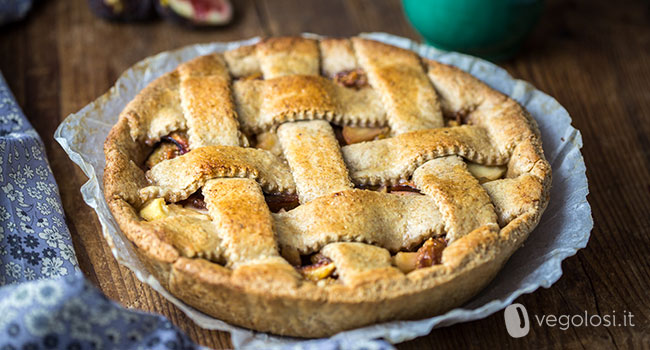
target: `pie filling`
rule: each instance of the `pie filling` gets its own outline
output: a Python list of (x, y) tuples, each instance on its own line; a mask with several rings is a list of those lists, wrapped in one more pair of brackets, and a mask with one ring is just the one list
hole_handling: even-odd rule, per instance
[(282, 211), (288, 211), (297, 207), (300, 205), (298, 197), (296, 194), (290, 194), (280, 193), (268, 194), (266, 193), (264, 194), (267, 205), (272, 213), (276, 213)]
[(334, 82), (345, 87), (350, 88), (359, 89), (369, 87), (367, 76), (364, 70), (360, 68), (356, 68), (358, 69), (346, 70), (336, 73), (333, 77)]
[[(438, 237), (431, 237), (424, 242), (417, 251), (411, 252), (399, 252), (392, 256), (392, 264), (404, 273), (408, 273), (415, 270), (441, 264), (443, 251), (447, 246), (447, 242), (444, 236)], [(338, 276), (334, 262), (332, 260), (320, 253), (300, 256), (299, 265), (294, 265), (305, 279), (322, 284), (328, 284), (336, 282)]]
[(440, 264), (442, 260), (442, 254), (447, 245), (447, 240), (443, 237), (432, 237), (425, 241), (421, 247), (415, 252), (398, 252), (393, 258), (393, 264), (405, 273), (418, 269)]
[(186, 208), (195, 210), (207, 214), (207, 208), (202, 193), (197, 191), (188, 197), (188, 198), (176, 203)]
[[(333, 261), (319, 252), (307, 255), (301, 255), (294, 249), (283, 249), (281, 255), (307, 280), (327, 284), (336, 282), (338, 278), (336, 267)], [(401, 251), (392, 256), (392, 264), (403, 272), (408, 273), (415, 270), (441, 264), (442, 254), (448, 243), (444, 236), (428, 238), (416, 251)], [(208, 215), (202, 195), (195, 193), (187, 199), (180, 202), (168, 204), (163, 198), (157, 198), (147, 202), (139, 212), (140, 216), (147, 221), (159, 220), (176, 215)]]
[(338, 278), (336, 271), (336, 268), (332, 260), (320, 253), (316, 253), (308, 256), (301, 256), (301, 264), (295, 267), (305, 279), (316, 282), (321, 280), (328, 279), (332, 282)]
[(340, 146), (343, 146), (357, 143), (382, 139), (388, 137), (390, 131), (388, 127), (366, 127), (344, 126), (343, 127), (333, 124), (331, 124)]
[(398, 195), (423, 195), (411, 180), (401, 180), (398, 184), (392, 185), (367, 185), (357, 186), (357, 188), (361, 189), (374, 191), (393, 194)]
[(451, 113), (443, 113), (445, 127), (453, 127), (467, 124), (470, 125), (472, 124), (467, 120), (467, 116), (472, 112), (468, 109), (462, 109)]
[[(283, 249), (280, 254), (294, 266), (304, 279), (323, 285), (337, 282), (338, 277), (336, 267), (333, 261), (319, 252), (308, 255), (300, 255), (297, 250)], [(408, 273), (415, 270), (441, 264), (443, 252), (447, 245), (447, 239), (443, 236), (427, 238), (416, 251), (401, 251), (392, 256), (392, 264), (403, 272)], [(202, 193), (198, 191), (182, 201), (168, 204), (161, 197), (147, 202), (140, 211), (140, 216), (148, 221), (158, 220), (174, 214), (174, 211), (190, 209), (201, 214), (208, 214)], [(144, 165), (148, 169), (163, 161), (177, 157), (190, 151), (186, 132), (174, 132), (160, 139)], [(382, 139), (390, 136), (389, 127), (365, 127), (330, 124), (341, 147), (346, 145)], [(332, 77), (333, 81), (344, 87), (358, 90), (369, 87), (367, 75), (363, 69), (353, 69), (339, 72)], [(284, 160), (277, 133), (270, 131), (254, 135), (246, 135), (250, 146), (266, 150)], [(264, 193), (265, 200), (271, 212), (275, 213), (292, 210), (300, 205), (298, 195), (283, 193)], [(423, 195), (410, 179), (404, 179), (394, 185), (359, 185), (359, 189), (382, 192), (397, 195)], [(488, 166), (467, 162), (468, 171), (482, 183), (503, 178), (506, 172), (506, 166)], [(467, 124), (467, 116), (470, 110), (461, 110), (454, 113), (444, 113), (445, 127), (453, 127)], [(239, 78), (244, 80), (263, 79), (263, 75), (259, 73)]]
[[(442, 253), (448, 243), (444, 237), (432, 237), (425, 241), (417, 251), (401, 251), (392, 256), (393, 265), (406, 273), (422, 268), (433, 266), (441, 263)], [(297, 269), (305, 279), (323, 284), (334, 283), (337, 279), (336, 266), (330, 259), (319, 253), (303, 256), (296, 251), (283, 251), (281, 255)], [(198, 214), (209, 215), (200, 189), (184, 200), (174, 203), (166, 203), (164, 199), (158, 198), (147, 202), (140, 210), (140, 216), (147, 221), (159, 220), (182, 211), (192, 210)], [(185, 154), (190, 150), (186, 133), (179, 130), (161, 138), (143, 165), (148, 169), (161, 162)], [(389, 127), (362, 127), (331, 125), (341, 146), (386, 138), (389, 134)], [(355, 188), (397, 195), (423, 195), (410, 179), (404, 179), (393, 185), (360, 185)], [(264, 193), (266, 203), (272, 213), (292, 210), (300, 205), (298, 195), (283, 193)], [(481, 183), (503, 178), (507, 170), (505, 166), (487, 166), (467, 161), (467, 169)], [(252, 147), (263, 148), (282, 158), (282, 152), (277, 135), (273, 132), (266, 132), (255, 135), (248, 136)], [(453, 119), (447, 119), (450, 124), (462, 123), (464, 113), (456, 113)]]
[(153, 150), (145, 162), (145, 166), (147, 170), (151, 168), (162, 161), (171, 159), (189, 152), (189, 143), (188, 138), (185, 132), (174, 132), (166, 136), (163, 136), (159, 142), (155, 145)]

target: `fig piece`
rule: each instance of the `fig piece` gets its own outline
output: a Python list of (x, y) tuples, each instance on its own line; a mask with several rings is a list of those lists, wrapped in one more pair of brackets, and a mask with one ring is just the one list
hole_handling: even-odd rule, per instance
[(196, 26), (214, 26), (223, 25), (229, 23), (233, 16), (233, 8), (229, 0), (155, 0), (155, 6), (157, 11), (162, 17), (171, 19), (185, 25)]
[(181, 132), (174, 132), (170, 134), (161, 138), (161, 141), (165, 141), (170, 142), (176, 145), (178, 149), (179, 155), (182, 155), (189, 152), (189, 142), (188, 137), (185, 133)]
[(110, 20), (131, 21), (148, 19), (152, 17), (153, 11), (153, 0), (88, 0), (88, 4), (91, 10), (96, 16)]
[(161, 138), (159, 143), (156, 144), (154, 149), (145, 162), (146, 169), (150, 169), (162, 161), (172, 159), (189, 151), (189, 142), (186, 135), (180, 132), (175, 132)]
[(288, 211), (295, 208), (300, 204), (298, 198), (297, 194), (289, 194), (276, 193), (272, 194), (265, 194), (265, 199), (268, 206), (271, 212), (276, 213), (282, 211), (280, 210)]
[(437, 237), (435, 238), (430, 238), (419, 248), (417, 252), (416, 263), (416, 269), (433, 266), (441, 263), (442, 261), (443, 250), (447, 247), (447, 241), (442, 237)]
[(206, 203), (205, 203), (203, 194), (201, 192), (197, 191), (184, 200), (177, 203), (181, 205), (185, 208), (201, 212), (208, 214)]
[(146, 168), (149, 169), (153, 168), (155, 165), (165, 160), (174, 158), (179, 155), (178, 147), (172, 143), (166, 142), (161, 142), (159, 146), (156, 148), (154, 150), (148, 158), (145, 163)]
[(398, 184), (390, 186), (388, 189), (389, 193), (399, 195), (423, 195), (420, 191), (412, 181), (406, 181), (402, 180)]
[(353, 70), (347, 70), (336, 73), (333, 78), (335, 82), (345, 87), (349, 88), (353, 88), (357, 90), (369, 86), (367, 76), (363, 69), (358, 68)]
[(344, 140), (347, 145), (351, 144), (385, 138), (389, 132), (388, 128), (376, 127), (360, 127), (344, 126), (342, 130), (342, 135)]

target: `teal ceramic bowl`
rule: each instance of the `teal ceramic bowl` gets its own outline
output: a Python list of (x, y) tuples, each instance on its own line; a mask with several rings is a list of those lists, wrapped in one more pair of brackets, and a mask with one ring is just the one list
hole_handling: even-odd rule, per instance
[(407, 17), (414, 27), (425, 39), (427, 43), (444, 50), (462, 52), (492, 60), (503, 60), (511, 57), (518, 50), (526, 36), (533, 29), (539, 18), (543, 8), (544, 0), (402, 0), (403, 6)]

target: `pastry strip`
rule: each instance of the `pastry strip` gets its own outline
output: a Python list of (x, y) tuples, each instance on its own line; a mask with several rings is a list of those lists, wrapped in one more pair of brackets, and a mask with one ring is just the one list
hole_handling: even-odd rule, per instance
[(344, 284), (353, 286), (362, 283), (376, 281), (377, 279), (395, 277), (403, 274), (400, 271), (392, 266), (390, 253), (385, 249), (378, 247), (361, 243), (343, 243), (330, 243), (322, 249), (321, 253), (331, 259), (336, 267), (339, 278)]
[(526, 139), (540, 139), (536, 124), (532, 118), (518, 103), (499, 92), (492, 89), (470, 74), (454, 67), (430, 60), (426, 60), (429, 78), (439, 95), (442, 109), (449, 114), (460, 113), (468, 114), (465, 118), (467, 122), (484, 128), (499, 150), (503, 152), (511, 152), (516, 145)]
[(173, 246), (178, 249), (182, 256), (190, 258), (205, 258), (214, 261), (220, 261), (223, 256), (223, 245), (218, 235), (216, 227), (209, 217), (190, 209), (185, 209), (178, 205), (173, 204), (168, 206), (169, 213), (167, 217), (153, 221), (149, 224), (157, 228), (162, 240), (169, 243)]
[(268, 151), (259, 149), (228, 146), (208, 146), (193, 150), (179, 157), (159, 163), (147, 172), (147, 176), (152, 185), (144, 188), (140, 192), (140, 197), (144, 200), (152, 198), (162, 197), (171, 202), (176, 202), (184, 199), (204, 185), (209, 179), (228, 177), (242, 177), (256, 179), (267, 192), (293, 192), (295, 187), (289, 167)]
[(248, 46), (243, 46), (224, 52), (224, 58), (228, 66), (230, 72), (233, 77), (238, 78), (256, 75), (257, 74), (261, 74), (261, 69), (256, 54), (257, 45), (252, 45)]
[(450, 243), (477, 228), (486, 225), (496, 226), (497, 219), (494, 208), (488, 195), (476, 178), (469, 173), (466, 165), (460, 157), (454, 156), (432, 159), (415, 170), (413, 174), (413, 182), (422, 193), (433, 198), (437, 204), (445, 223), (446, 238)]
[(292, 75), (319, 75), (319, 54), (317, 41), (303, 38), (270, 38), (258, 44), (256, 50), (257, 57), (265, 80), (277, 77)]
[(361, 242), (378, 245), (393, 252), (412, 248), (430, 236), (442, 234), (444, 224), (436, 203), (431, 197), (419, 195), (406, 196), (354, 189), (320, 197), (289, 211), (274, 214), (275, 224), (278, 242), (281, 247), (292, 247), (299, 250), (303, 255), (317, 251), (327, 244), (335, 242)]
[(419, 166), (427, 161), (437, 157), (452, 155), (457, 155), (476, 163), (488, 165), (502, 165), (508, 161), (508, 155), (500, 153), (495, 149), (485, 131), (477, 127), (465, 125), (456, 127), (417, 131), (386, 139), (349, 145), (342, 147), (342, 153), (353, 181), (357, 184), (394, 184), (397, 180), (406, 178)]
[(323, 74), (330, 78), (340, 72), (352, 70), (358, 67), (351, 41), (348, 39), (337, 39), (329, 38), (319, 41), (321, 56)]
[(498, 218), (499, 225), (502, 227), (520, 215), (527, 212), (533, 212), (539, 210), (540, 202), (540, 198), (544, 198), (544, 186), (535, 176), (528, 174), (524, 174), (516, 178), (509, 178), (492, 181), (482, 184), (494, 204)]
[(236, 268), (242, 264), (260, 261), (267, 261), (272, 258), (280, 259), (274, 237), (271, 214), (265, 201), (264, 196), (259, 186), (253, 179), (214, 179), (206, 182), (202, 190), (208, 211), (218, 231), (224, 246), (224, 255), (227, 262), (226, 266)]
[(202, 56), (179, 66), (179, 70), (181, 79), (180, 88), (181, 103), (187, 122), (189, 140), (191, 149), (212, 145), (223, 145), (236, 146), (243, 145), (235, 109), (230, 90), (230, 76), (222, 56), (215, 54)]
[[(349, 145), (341, 148), (343, 158), (352, 181), (359, 185), (394, 184), (400, 180), (408, 178), (418, 166), (434, 158), (451, 155), (458, 155), (476, 163), (490, 165), (501, 165), (508, 161), (507, 155), (501, 154), (494, 150), (484, 130), (471, 126), (456, 127), (413, 132), (386, 139)], [(144, 200), (161, 197), (173, 202), (184, 199), (203, 185), (208, 179), (226, 177), (244, 177), (257, 179), (266, 192), (273, 193), (278, 192), (295, 193), (296, 189), (291, 171), (288, 166), (271, 153), (260, 149), (225, 146), (209, 146), (193, 150), (182, 156), (157, 164), (146, 174), (152, 185), (140, 190), (140, 197)], [(284, 143), (298, 142), (292, 135)], [(341, 167), (338, 171), (343, 172), (345, 167)], [(305, 185), (320, 186), (314, 183)], [(310, 157), (309, 152), (302, 152)]]
[(395, 135), (417, 130), (443, 127), (443, 117), (435, 91), (425, 73), (419, 58), (415, 53), (373, 41), (353, 37), (352, 41), (360, 66), (367, 72), (369, 83), (380, 95), (388, 114), (388, 124)]
[(234, 83), (233, 90), (242, 128), (246, 131), (258, 133), (272, 128), (280, 123), (288, 121), (322, 119), (342, 125), (367, 126), (382, 126), (387, 124), (386, 113), (383, 107), (381, 100), (377, 92), (370, 88), (356, 90), (343, 87), (324, 77), (299, 75), (281, 77), (262, 81), (258, 80), (239, 80)]
[(146, 142), (148, 144), (152, 144), (156, 142), (163, 136), (167, 135), (173, 131), (186, 128), (186, 123), (181, 106), (181, 102), (179, 94), (179, 76), (177, 71), (173, 71), (162, 76), (147, 86), (130, 102), (127, 105), (122, 113), (128, 121), (131, 136), (134, 140)]
[(316, 198), (332, 193), (346, 190), (352, 188), (352, 184), (349, 179), (347, 170), (341, 155), (339, 145), (330, 126), (326, 121), (314, 120), (282, 124), (278, 129), (278, 137), (295, 181), (297, 193), (301, 204), (304, 204)]

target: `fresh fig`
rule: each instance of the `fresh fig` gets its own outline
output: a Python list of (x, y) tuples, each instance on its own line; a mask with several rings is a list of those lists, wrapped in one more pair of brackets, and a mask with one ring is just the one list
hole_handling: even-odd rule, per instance
[(171, 19), (186, 25), (197, 26), (212, 26), (223, 25), (229, 23), (233, 15), (233, 9), (229, 0), (154, 0), (156, 9), (162, 17)]
[(88, 0), (89, 7), (94, 14), (100, 17), (111, 20), (119, 20), (128, 21), (141, 20), (151, 18), (153, 11), (153, 0)]

